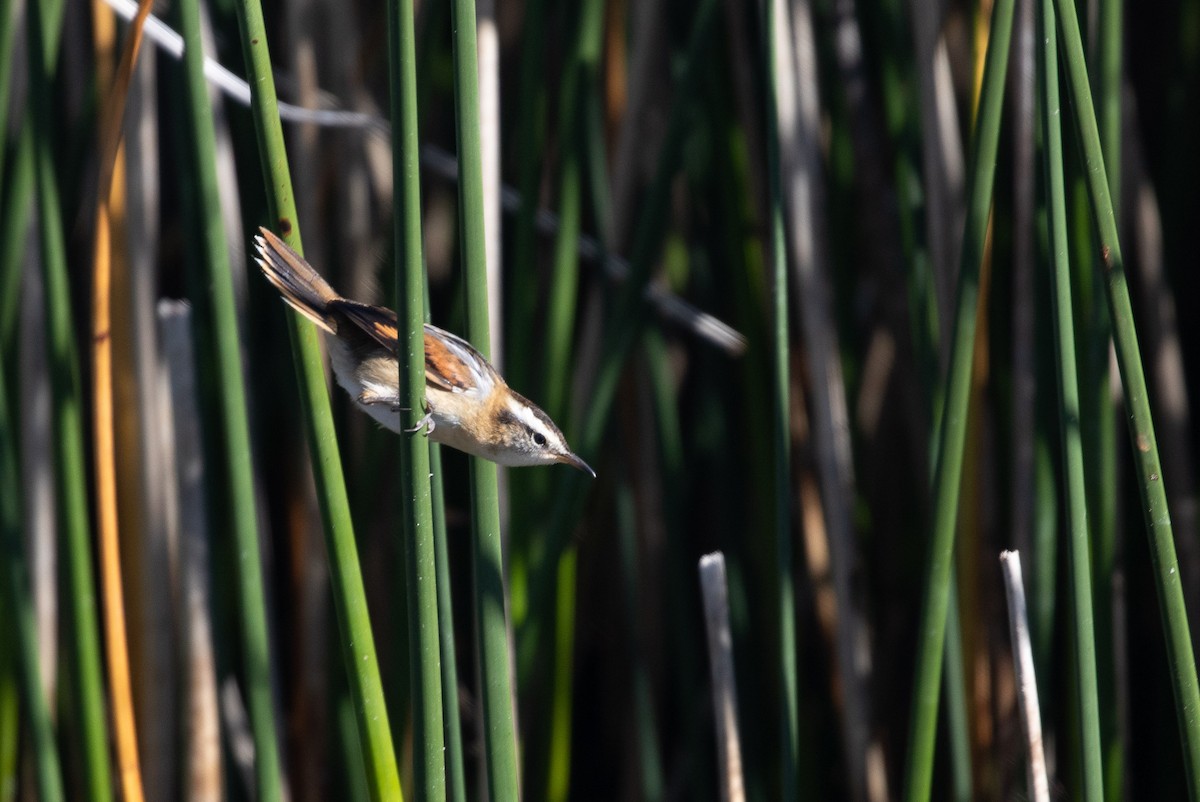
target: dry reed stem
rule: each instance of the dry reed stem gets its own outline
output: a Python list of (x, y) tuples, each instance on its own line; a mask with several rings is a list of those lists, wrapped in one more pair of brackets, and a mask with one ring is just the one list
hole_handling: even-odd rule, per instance
[(837, 675), (843, 687), (842, 731), (851, 799), (868, 800), (866, 775), (870, 714), (866, 692), (871, 669), (870, 639), (851, 584), (856, 558), (854, 529), (849, 512), (854, 484), (849, 418), (833, 311), (829, 248), (825, 215), (820, 140), (820, 108), (814, 23), (810, 3), (798, 0), (776, 18), (775, 81), (783, 188), (786, 196), (790, 239), (789, 265), (801, 308), (800, 320), (811, 366), (810, 395), (813, 442), (829, 547), (830, 566), (839, 624), (835, 632)]
[[(916, 60), (918, 99), (921, 114), (923, 183), (927, 212), (925, 216), (926, 240), (932, 264), (939, 315), (939, 342), (948, 342), (953, 307), (954, 289), (965, 207), (965, 164), (947, 42), (941, 31), (944, 7), (938, 0), (912, 0), (911, 16)], [(944, 348), (939, 363), (944, 372), (948, 349)]]
[(123, 798), (128, 802), (141, 802), (143, 796), (131, 686), (120, 558), (114, 450), (111, 321), (111, 253), (109, 205), (128, 90), (141, 41), (143, 25), (152, 7), (151, 0), (142, 0), (126, 40), (121, 59), (104, 111), (100, 131), (100, 175), (94, 244), (93, 309), (94, 421), (96, 486), (101, 568), (110, 693), (112, 697), (116, 749)]
[(705, 622), (709, 652), (715, 722), (721, 781), (720, 786), (722, 802), (744, 802), (745, 796), (739, 731), (737, 719), (737, 702), (724, 554), (715, 552), (702, 557), (698, 563), (705, 610)]
[(222, 794), (222, 771), (219, 710), (209, 582), (210, 566), (204, 461), (191, 330), (191, 309), (185, 302), (160, 300), (157, 311), (168, 400), (163, 404), (170, 407), (169, 446), (173, 450), (171, 474), (176, 478), (170, 492), (178, 530), (179, 550), (179, 617), (181, 666), (184, 674), (180, 707), (183, 723), (185, 751), (183, 755), (182, 796), (188, 802), (219, 802)]
[[(489, 304), (492, 313), (489, 319), (493, 364), (501, 369), (504, 352), (502, 336), (503, 332), (502, 241), (501, 123), (500, 77), (500, 45), (495, 0), (476, 0), (480, 114), (481, 120), (481, 153), (483, 168), (484, 222)], [(502, 508), (506, 506), (506, 493), (501, 492)], [(500, 476), (503, 487), (506, 474), (502, 470)]]
[(1030, 798), (1037, 802), (1049, 802), (1050, 798), (1046, 769), (1038, 698), (1019, 553), (1015, 551), (1003, 551), (1000, 558), (1007, 596), (1014, 667), (1017, 679), (1020, 702), (1018, 706), (1027, 746), (1027, 768)]

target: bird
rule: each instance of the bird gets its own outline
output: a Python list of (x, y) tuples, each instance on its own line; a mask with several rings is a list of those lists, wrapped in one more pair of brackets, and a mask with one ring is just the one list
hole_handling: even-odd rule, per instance
[(339, 295), (311, 264), (268, 228), (260, 227), (255, 243), (259, 255), (255, 258), (267, 280), (280, 292), (282, 299), (325, 333), (331, 362), (338, 384), (348, 392), (357, 406), (386, 428), (397, 433), (415, 434), (422, 431), (433, 441), (510, 467), (565, 464), (595, 477), (595, 471), (570, 449), (561, 430), (541, 408), (510, 388), (498, 371), (466, 340), (431, 324), (424, 324), (425, 388), (424, 417), (411, 429), (403, 429), (399, 380), (397, 315), (393, 310), (348, 299)]

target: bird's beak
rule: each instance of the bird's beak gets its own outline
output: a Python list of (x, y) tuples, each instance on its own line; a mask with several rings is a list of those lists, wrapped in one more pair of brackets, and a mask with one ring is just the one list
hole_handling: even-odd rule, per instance
[(581, 471), (589, 474), (594, 480), (596, 477), (596, 473), (588, 464), (579, 457), (571, 452), (567, 454), (559, 457), (559, 461), (565, 464), (573, 467)]

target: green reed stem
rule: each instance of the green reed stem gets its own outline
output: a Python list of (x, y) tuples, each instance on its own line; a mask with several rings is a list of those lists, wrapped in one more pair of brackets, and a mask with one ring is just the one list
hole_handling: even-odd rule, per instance
[(641, 648), (640, 625), (642, 605), (639, 596), (637, 545), (638, 526), (633, 491), (627, 482), (621, 482), (617, 489), (616, 509), (618, 548), (620, 558), (625, 607), (625, 628), (629, 642), (630, 688), (632, 692), (632, 713), (637, 742), (639, 792), (638, 798), (647, 802), (659, 802), (664, 798), (666, 785), (660, 751), (649, 666)]
[(464, 757), (458, 699), (457, 655), (452, 604), (450, 561), (446, 528), (441, 447), (436, 444), (429, 443), (433, 523), (437, 580), (438, 619), (441, 662), (442, 712), (444, 725), (446, 753), (447, 797), (452, 802), (464, 802), (468, 798), (465, 778)]
[[(473, 588), (477, 620), (478, 654), (481, 662), (482, 708), (488, 786), (491, 799), (519, 799), (516, 734), (509, 666), (509, 653), (496, 465), (476, 456), (470, 459), (471, 510), (474, 563)], [(489, 318), (484, 227), (475, 0), (454, 0), (453, 11), (456, 126), (460, 177), (459, 183), (460, 251), (465, 274), (466, 328), (467, 338), (486, 358), (490, 352)]]
[(33, 606), (28, 567), (21, 538), (22, 526), (21, 496), (17, 465), (16, 422), (10, 415), (4, 368), (4, 355), (0, 353), (0, 559), (3, 563), (0, 598), (3, 605), (5, 622), (0, 625), (6, 628), (15, 642), (9, 656), (16, 669), (21, 706), (31, 742), (38, 798), (44, 802), (56, 802), (65, 798), (58, 749), (48, 706), (42, 686), (39, 662), (37, 626)]
[(1085, 161), (1085, 173), (1098, 236), (1119, 369), (1126, 397), (1132, 450), (1137, 466), (1138, 482), (1166, 639), (1190, 798), (1200, 800), (1200, 694), (1169, 513), (1144, 374), (1140, 356), (1114, 212), (1095, 111), (1089, 87), (1078, 21), (1073, 2), (1056, 0), (1061, 33), (1059, 43), (1066, 66), (1074, 116)]
[(1108, 179), (1109, 192), (1116, 209), (1120, 196), (1120, 185), (1122, 109), (1122, 67), (1123, 59), (1124, 5), (1117, 0), (1102, 0), (1099, 6), (1097, 47), (1099, 51), (1096, 90), (1100, 98), (1098, 121)]
[(6, 211), (0, 219), (0, 352), (13, 353), (17, 328), (21, 285), (22, 264), (26, 251), (30, 215), (33, 208), (34, 184), (34, 143), (32, 122), (28, 115), (21, 125), (13, 155), (13, 171), (0, 199), (0, 207)]
[[(1104, 316), (1101, 382), (1097, 382), (1104, 413), (1101, 417), (1104, 450), (1101, 465), (1112, 466), (1103, 475), (1114, 483), (1100, 489), (1111, 500), (1103, 506), (1106, 518), (1100, 527), (1093, 527), (1093, 575), (1096, 580), (1095, 594), (1099, 697), (1109, 701), (1101, 709), (1101, 735), (1103, 739), (1106, 798), (1115, 802), (1125, 794), (1123, 736), (1119, 720), (1119, 696), (1116, 685), (1117, 658), (1114, 652), (1112, 580), (1117, 569), (1116, 476), (1116, 411), (1109, 384), (1108, 356), (1111, 331), (1108, 316)], [(1098, 65), (1096, 87), (1100, 107), (1099, 124), (1110, 194), (1115, 206), (1119, 208), (1121, 161), (1123, 26), (1124, 8), (1121, 0), (1100, 0), (1098, 12)]]
[(562, 156), (559, 199), (559, 225), (555, 241), (553, 274), (546, 332), (542, 382), (544, 409), (552, 418), (565, 425), (566, 400), (572, 372), (570, 368), (579, 274), (578, 239), (581, 228), (585, 150), (584, 125), (586, 106), (600, 53), (605, 4), (599, 0), (585, 0), (580, 7), (579, 28), (575, 45), (569, 54), (561, 87), (559, 137)]
[[(422, 243), (415, 30), (412, 3), (394, 0), (388, 4), (394, 184), (397, 189), (392, 215), (396, 239), (396, 300), (398, 316), (398, 357), (403, 429), (414, 430), (425, 413), (425, 361), (424, 357), (425, 283)], [(419, 800), (446, 799), (441, 652), (438, 609), (438, 579), (430, 479), (430, 445), (421, 434), (400, 436), (400, 486), (405, 524), (403, 533), (408, 597), (409, 639), (414, 737), (414, 782)]]
[(18, 647), (14, 642), (17, 638), (9, 607), (0, 595), (0, 668), (0, 802), (15, 802), (19, 783), (18, 774), (20, 747), (20, 710), (16, 654)]
[(12, 82), (12, 70), (15, 60), (13, 56), (17, 19), (13, 13), (16, 0), (0, 0), (0, 185), (2, 185), (5, 168), (4, 149), (4, 141), (8, 131), (8, 111)]
[(30, 98), (42, 264), (45, 286), (46, 340), (50, 365), (54, 453), (58, 514), (67, 584), (68, 670), (84, 772), (84, 790), (89, 799), (102, 802), (112, 799), (100, 641), (90, 533), (82, 416), (83, 400), (67, 269), (65, 241), (56, 173), (55, 129), (51, 107), (51, 79), (57, 59), (63, 4), (54, 2), (32, 2), (27, 7), (30, 72)]
[(1083, 798), (1092, 802), (1103, 800), (1103, 775), (1092, 594), (1090, 550), (1082, 437), (1080, 427), (1080, 405), (1074, 336), (1063, 160), (1055, 18), (1051, 2), (1042, 2), (1038, 22), (1039, 59), (1038, 92), (1044, 142), (1046, 181), (1049, 197), (1049, 225), (1053, 279), (1054, 321), (1059, 371), (1060, 419), (1070, 534), (1068, 542), (1074, 621), (1074, 660), (1083, 771)]
[[(512, 259), (506, 275), (508, 284), (505, 346), (507, 350), (505, 369), (510, 385), (522, 391), (536, 387), (541, 373), (534, 358), (533, 338), (539, 328), (538, 304), (540, 296), (538, 234), (535, 222), (539, 201), (539, 187), (542, 171), (547, 111), (546, 28), (546, 0), (527, 0), (522, 26), (520, 84), (515, 139), (518, 156), (518, 186), (522, 201), (512, 226)], [(508, 553), (510, 610), (514, 626), (520, 628), (526, 615), (530, 545), (540, 537), (545, 522), (530, 514), (539, 508), (547, 482), (535, 473), (514, 472), (510, 477), (510, 503), (512, 527)], [(517, 668), (518, 681), (524, 681), (527, 675), (522, 663)], [(524, 752), (528, 760), (536, 752), (527, 745)]]
[(253, 483), (249, 427), (233, 283), (215, 161), (215, 128), (204, 72), (199, 0), (181, 0), (177, 6), (178, 25), (185, 42), (184, 65), (184, 92), (187, 118), (186, 133), (195, 199), (192, 220), (192, 241), (205, 274), (205, 285), (210, 288), (211, 336), (221, 379), (218, 398), (233, 539), (237, 583), (247, 705), (255, 744), (257, 792), (262, 800), (282, 799), (281, 771), (271, 679), (268, 618), (259, 544), (258, 514)]
[[(656, 172), (639, 215), (630, 271), (615, 300), (604, 342), (600, 365), (581, 426), (577, 452), (594, 466), (604, 437), (620, 377), (627, 357), (646, 323), (644, 293), (666, 229), (671, 183), (680, 162), (684, 140), (691, 130), (690, 105), (697, 92), (716, 19), (717, 3), (713, 0), (702, 0), (695, 13), (681, 78), (677, 84), (666, 133), (659, 154)], [(567, 546), (574, 523), (580, 518), (589, 480), (578, 472), (571, 472), (560, 486), (537, 572), (530, 576), (529, 610), (544, 610), (551, 601), (557, 578), (557, 560)], [(521, 653), (525, 654), (529, 645), (538, 643), (538, 616), (531, 615), (528, 625), (522, 633)]]
[(928, 572), (921, 612), (908, 759), (905, 774), (904, 798), (910, 802), (929, 799), (931, 793), (936, 727), (959, 498), (975, 337), (979, 279), (992, 200), (992, 191), (1014, 10), (1014, 0), (998, 0), (994, 8), (969, 174), (969, 204), (962, 249), (957, 305), (951, 345), (951, 356), (940, 427), (934, 484), (935, 514), (927, 568)]
[[(690, 105), (698, 91), (706, 54), (714, 27), (717, 5), (714, 0), (702, 0), (693, 17), (693, 25), (680, 79), (677, 84), (666, 133), (659, 154), (656, 171), (639, 214), (631, 261), (631, 270), (614, 302), (610, 320), (618, 323), (609, 328), (600, 365), (581, 430), (581, 454), (585, 459), (594, 460), (602, 442), (612, 404), (625, 360), (646, 323), (644, 293), (666, 230), (671, 184), (681, 159), (683, 146), (690, 131)], [(582, 500), (583, 477), (572, 473), (569, 482), (575, 491), (564, 494), (560, 507), (565, 509), (577, 506)], [(556, 515), (556, 519), (575, 520), (578, 514)], [(547, 551), (551, 556), (562, 549), (556, 542)], [(554, 531), (551, 537), (562, 538), (562, 531)]]
[[(364, 757), (370, 791), (374, 800), (401, 799), (399, 775), (371, 626), (319, 344), (316, 328), (295, 313), (288, 315), (289, 330), (305, 414), (307, 435), (330, 566), (333, 598)], [(259, 0), (240, 0), (236, 5), (248, 78), (252, 90), (251, 103), (269, 209), (275, 230), (298, 252), (302, 249), (262, 10)], [(267, 769), (260, 770), (260, 781), (273, 789), (279, 770), (275, 767), (275, 780), (267, 775)]]
[(537, 276), (537, 231), (535, 225), (543, 145), (545, 138), (546, 104), (545, 34), (546, 0), (529, 0), (525, 5), (521, 49), (519, 110), (515, 136), (520, 155), (518, 186), (522, 201), (513, 226), (513, 256), (509, 297), (506, 372), (514, 387), (533, 387), (535, 373), (532, 369), (535, 360), (529, 359), (539, 294)]
[(797, 799), (799, 742), (796, 620), (791, 517), (790, 428), (789, 328), (786, 231), (776, 95), (777, 74), (776, 13), (782, 9), (782, 3), (766, 0), (764, 32), (768, 86), (765, 93), (769, 211), (772, 314), (772, 343), (771, 408), (774, 451), (774, 528), (776, 555), (777, 604), (779, 647), (778, 680), (780, 684), (779, 695), (782, 705), (780, 713), (781, 799)]
[[(593, 97), (604, 26), (604, 2), (587, 0), (579, 7), (578, 26), (573, 47), (568, 54), (560, 87), (558, 140), (561, 154), (559, 193), (559, 225), (556, 235), (545, 326), (540, 398), (547, 413), (569, 432), (568, 399), (573, 374), (572, 362), (579, 282), (578, 240), (582, 226), (586, 166), (590, 164), (586, 142), (586, 118), (589, 100)], [(550, 697), (548, 752), (546, 756), (548, 799), (567, 799), (570, 789), (572, 703), (573, 699), (574, 639), (577, 550), (568, 548), (556, 565), (557, 602), (551, 610), (534, 610), (534, 615), (551, 611), (554, 616), (552, 655), (553, 692)], [(531, 482), (534, 508), (544, 508), (553, 477), (546, 475), (543, 481)]]
[(553, 663), (550, 714), (550, 733), (546, 774), (546, 799), (552, 802), (565, 802), (570, 799), (571, 749), (571, 719), (574, 682), (575, 616), (576, 606), (578, 549), (573, 546), (566, 550), (558, 560), (554, 618)]
[(950, 749), (950, 798), (962, 802), (971, 801), (973, 789), (967, 697), (957, 576), (957, 572), (952, 570), (946, 634), (944, 688), (946, 696), (946, 723)]

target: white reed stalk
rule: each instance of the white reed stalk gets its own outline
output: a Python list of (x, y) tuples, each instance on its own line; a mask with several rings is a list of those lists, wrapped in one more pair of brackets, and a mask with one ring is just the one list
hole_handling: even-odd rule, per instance
[(739, 733), (737, 719), (737, 704), (724, 556), (720, 551), (702, 557), (699, 563), (699, 571), (705, 610), (705, 619), (713, 689), (713, 699), (721, 784), (721, 799), (725, 802), (744, 802), (745, 796)]
[(1039, 705), (1019, 552), (1015, 551), (1003, 551), (1000, 556), (1008, 603), (1010, 631), (1019, 698), (1019, 710), (1027, 744), (1027, 774), (1030, 798), (1036, 802), (1049, 802), (1050, 798), (1043, 744)]

